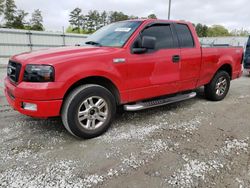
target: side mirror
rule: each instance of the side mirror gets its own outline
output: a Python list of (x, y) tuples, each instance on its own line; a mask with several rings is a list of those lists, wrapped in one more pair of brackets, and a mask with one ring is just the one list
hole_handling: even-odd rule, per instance
[(132, 51), (134, 54), (141, 54), (147, 52), (147, 50), (151, 49), (155, 49), (156, 43), (156, 39), (155, 37), (145, 36), (143, 37), (142, 38), (141, 47), (139, 48), (133, 48)]
[(155, 49), (156, 43), (156, 38), (154, 37), (147, 36), (143, 36), (142, 41), (142, 48), (151, 49)]

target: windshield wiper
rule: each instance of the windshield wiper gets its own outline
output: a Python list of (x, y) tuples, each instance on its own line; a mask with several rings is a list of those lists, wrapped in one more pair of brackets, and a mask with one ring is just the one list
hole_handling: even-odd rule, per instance
[(102, 47), (100, 46), (103, 46), (99, 43), (95, 41), (88, 41), (84, 43), (86, 44), (98, 46)]

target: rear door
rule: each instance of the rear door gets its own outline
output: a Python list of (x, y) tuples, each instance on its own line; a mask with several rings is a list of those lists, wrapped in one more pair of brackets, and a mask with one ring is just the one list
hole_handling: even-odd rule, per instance
[(191, 32), (189, 26), (186, 24), (181, 23), (178, 23), (174, 24), (177, 35), (179, 41), (180, 51), (181, 62), (180, 63), (180, 91), (194, 89), (196, 86), (199, 78), (201, 66), (201, 50), (200, 45), (198, 41), (195, 41), (194, 37)]
[(152, 50), (148, 50), (146, 53), (140, 54), (135, 54), (131, 53), (128, 60), (128, 82), (130, 93), (130, 100), (133, 101), (164, 95), (171, 93), (174, 93), (178, 91), (179, 71), (179, 62), (180, 50), (178, 44), (177, 37), (175, 38), (173, 34), (173, 28), (172, 24), (164, 23), (158, 23), (147, 27), (141, 32), (141, 36), (138, 36), (132, 47), (139, 47), (135, 45), (140, 45), (140, 41), (143, 36), (148, 36), (156, 38), (156, 49)]

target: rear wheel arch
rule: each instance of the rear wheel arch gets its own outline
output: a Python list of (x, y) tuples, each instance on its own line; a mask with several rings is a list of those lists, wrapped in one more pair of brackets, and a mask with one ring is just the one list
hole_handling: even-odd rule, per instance
[(220, 66), (220, 67), (216, 72), (214, 76), (219, 72), (222, 71), (224, 71), (228, 73), (230, 77), (230, 79), (232, 79), (232, 75), (233, 71), (232, 73), (232, 67), (230, 63), (226, 63)]
[(205, 90), (204, 90), (206, 98), (213, 101), (218, 101), (223, 100), (226, 96), (229, 90), (230, 86), (230, 76), (227, 72), (223, 70), (219, 70), (215, 75), (209, 84), (205, 85)]

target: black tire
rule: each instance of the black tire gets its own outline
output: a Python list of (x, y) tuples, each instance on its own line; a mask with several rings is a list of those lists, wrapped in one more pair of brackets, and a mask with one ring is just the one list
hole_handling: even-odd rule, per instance
[[(111, 92), (105, 88), (101, 86), (92, 84), (87, 84), (89, 85), (84, 85), (77, 88), (72, 91), (66, 99), (63, 105), (61, 116), (64, 125), (68, 132), (77, 137), (88, 139), (96, 137), (104, 133), (110, 126), (116, 112), (116, 104), (115, 99)], [(95, 98), (101, 99), (105, 102), (106, 117), (103, 121), (101, 126), (96, 128), (95, 129), (91, 128), (92, 124), (92, 120), (89, 120), (89, 116), (95, 115), (95, 113), (90, 115), (90, 110), (83, 110), (88, 112), (88, 115), (86, 115), (88, 118), (83, 120), (87, 124), (89, 128), (84, 127), (83, 123), (79, 119), (79, 115), (82, 105), (84, 109), (86, 101), (90, 101), (88, 100), (93, 98), (92, 103)], [(89, 127), (88, 121), (91, 121)], [(92, 107), (90, 106), (87, 108), (89, 109)], [(96, 118), (94, 122), (98, 121)], [(96, 108), (98, 111), (97, 107)]]
[[(224, 99), (228, 93), (230, 86), (230, 78), (229, 74), (225, 71), (220, 71), (216, 73), (216, 74), (213, 78), (210, 83), (205, 86), (205, 95), (208, 100), (216, 101), (220, 101)], [(224, 82), (226, 85), (222, 91), (219, 91), (219, 95), (216, 88), (218, 83), (219, 84), (220, 79), (222, 79), (226, 81)], [(222, 92), (223, 91), (225, 92)]]

